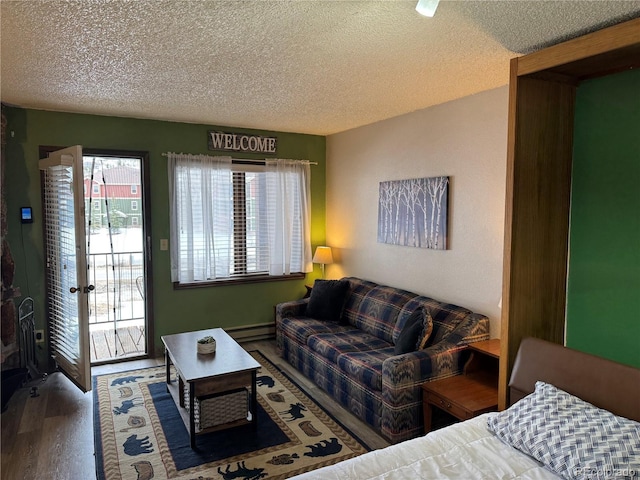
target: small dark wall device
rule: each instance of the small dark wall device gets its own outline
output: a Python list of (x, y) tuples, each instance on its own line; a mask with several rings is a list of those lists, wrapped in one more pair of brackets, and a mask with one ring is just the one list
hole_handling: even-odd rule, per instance
[(21, 207), (21, 222), (24, 223), (33, 223), (32, 208), (30, 207)]

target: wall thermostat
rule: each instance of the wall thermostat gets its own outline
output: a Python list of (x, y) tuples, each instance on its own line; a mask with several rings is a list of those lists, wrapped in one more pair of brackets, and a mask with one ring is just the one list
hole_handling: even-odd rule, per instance
[(21, 207), (21, 222), (24, 223), (33, 223), (32, 208), (30, 207)]

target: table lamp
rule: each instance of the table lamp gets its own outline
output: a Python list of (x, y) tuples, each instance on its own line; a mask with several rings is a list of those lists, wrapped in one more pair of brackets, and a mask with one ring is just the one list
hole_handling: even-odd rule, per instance
[(325, 265), (333, 263), (333, 258), (331, 248), (327, 246), (318, 246), (315, 251), (312, 261), (314, 263), (321, 264), (322, 275), (323, 280), (325, 276)]

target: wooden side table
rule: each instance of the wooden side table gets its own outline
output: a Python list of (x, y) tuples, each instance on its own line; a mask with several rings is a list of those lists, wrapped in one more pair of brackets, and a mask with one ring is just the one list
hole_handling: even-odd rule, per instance
[(422, 384), (423, 393), (424, 433), (430, 432), (432, 424), (432, 408), (437, 407), (447, 412), (459, 420), (466, 420), (487, 412), (496, 411), (498, 402), (498, 367), (500, 347), (500, 339), (495, 339), (467, 345), (467, 349), (471, 351), (471, 356), (464, 368), (463, 374)]

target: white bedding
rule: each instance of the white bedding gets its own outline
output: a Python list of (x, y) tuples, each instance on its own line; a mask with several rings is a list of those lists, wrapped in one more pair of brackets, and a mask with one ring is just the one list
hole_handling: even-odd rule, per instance
[(458, 479), (462, 480), (483, 479), (560, 479), (532, 458), (505, 444), (490, 432), (487, 427), (487, 416), (493, 414), (486, 414), (475, 418), (396, 445), (370, 452), (355, 458), (303, 474), (295, 478), (299, 480), (320, 479), (360, 480), (371, 479), (395, 480), (402, 479), (412, 480), (421, 479)]

